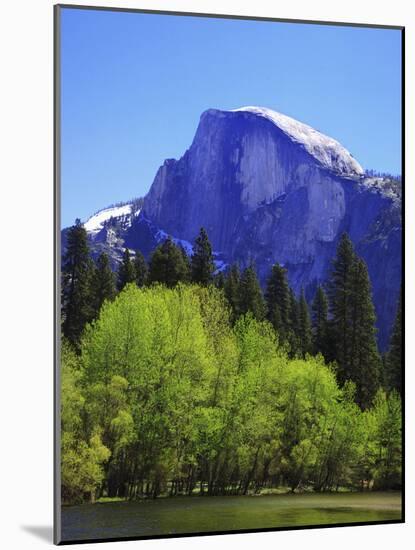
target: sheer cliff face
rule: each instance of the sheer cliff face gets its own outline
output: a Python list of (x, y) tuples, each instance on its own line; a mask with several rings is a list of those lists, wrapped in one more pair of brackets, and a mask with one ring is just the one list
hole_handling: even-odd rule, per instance
[(400, 284), (401, 253), (400, 205), (395, 197), (383, 192), (381, 187), (376, 188), (364, 177), (362, 168), (349, 152), (336, 141), (297, 121), (264, 108), (248, 107), (232, 111), (207, 110), (202, 116), (192, 145), (180, 160), (167, 160), (159, 170), (144, 202), (143, 213), (155, 225), (176, 237), (193, 241), (202, 225), (207, 229), (214, 249), (223, 253), (229, 262), (238, 261), (242, 266), (254, 259), (263, 283), (273, 262), (286, 265), (290, 281), (296, 291), (303, 287), (310, 298), (317, 283), (323, 282), (327, 277), (340, 235), (344, 230), (349, 233), (358, 251), (368, 263), (379, 322), (381, 340), (386, 340), (393, 318), (395, 304)]
[[(335, 172), (347, 170), (354, 174), (362, 168), (351, 158), (340, 159), (343, 148), (332, 140), (339, 150), (330, 150), (328, 159), (312, 155), (315, 151), (297, 137), (308, 139), (299, 132), (294, 136), (288, 133), (289, 128), (277, 125), (272, 119), (252, 111), (238, 111), (228, 112), (209, 110), (202, 115), (196, 135), (190, 148), (179, 161), (169, 160), (160, 168), (144, 203), (144, 210), (149, 218), (166, 231), (192, 241), (202, 224), (207, 229), (215, 249), (225, 252), (232, 252), (241, 222), (262, 207), (274, 202), (283, 202), (289, 195), (298, 193), (307, 203), (307, 217), (302, 222), (302, 229), (306, 231), (308, 240), (332, 240), (345, 213), (344, 189), (334, 176)], [(295, 238), (300, 248), (292, 241), (289, 245), (290, 251), (296, 250), (295, 255), (303, 256), (304, 234), (296, 233)]]

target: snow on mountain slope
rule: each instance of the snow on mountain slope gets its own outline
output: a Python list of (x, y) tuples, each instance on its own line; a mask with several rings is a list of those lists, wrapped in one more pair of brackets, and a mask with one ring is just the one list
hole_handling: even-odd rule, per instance
[(118, 218), (131, 215), (132, 204), (127, 204), (122, 206), (116, 207), (112, 207), (104, 209), (98, 212), (89, 218), (84, 224), (84, 226), (87, 232), (98, 233), (102, 229), (105, 222), (112, 218)]
[[(146, 221), (142, 214), (140, 218), (140, 209), (134, 210), (134, 216), (131, 203), (130, 203), (122, 206), (105, 208), (90, 217), (90, 218), (83, 224), (89, 235), (92, 252), (96, 256), (103, 251), (107, 253), (112, 261), (113, 268), (116, 269), (122, 257), (123, 252), (128, 248), (132, 257), (136, 255), (136, 247), (124, 246), (125, 232), (132, 228), (133, 218), (138, 221), (139, 219)], [(181, 247), (189, 258), (193, 255), (193, 246), (188, 240), (177, 238), (171, 235), (170, 236), (175, 245)], [(213, 251), (214, 262), (215, 266), (215, 274), (226, 270), (228, 264), (223, 260), (220, 252)], [(161, 229), (154, 227), (152, 229), (154, 241), (154, 246), (161, 244), (169, 237), (168, 233)], [(120, 227), (107, 227), (105, 232), (101, 233), (104, 228), (106, 222), (112, 218), (123, 222)], [(93, 248), (98, 245), (97, 249)]]
[(353, 157), (350, 152), (337, 141), (332, 138), (321, 133), (309, 126), (292, 118), (267, 108), (254, 106), (247, 106), (232, 110), (229, 112), (248, 112), (267, 119), (273, 123), (294, 141), (303, 145), (306, 150), (324, 166), (330, 169), (343, 174), (355, 174), (360, 175), (364, 173), (363, 169), (360, 165)]
[[(171, 237), (173, 242), (178, 246), (182, 248), (189, 257), (193, 255), (193, 247), (191, 243), (187, 240), (181, 239), (175, 237)], [(221, 254), (220, 252), (213, 251), (214, 262), (216, 270), (215, 273), (216, 274), (227, 269), (228, 264), (220, 258)], [(158, 243), (162, 243), (168, 238), (168, 234), (164, 230), (159, 229), (156, 234), (155, 238)]]
[[(193, 253), (193, 247), (189, 241), (172, 237), (172, 241), (178, 246), (182, 247), (188, 256), (191, 256)], [(155, 238), (158, 243), (162, 243), (163, 242), (167, 239), (169, 235), (164, 230), (160, 229), (156, 232)]]

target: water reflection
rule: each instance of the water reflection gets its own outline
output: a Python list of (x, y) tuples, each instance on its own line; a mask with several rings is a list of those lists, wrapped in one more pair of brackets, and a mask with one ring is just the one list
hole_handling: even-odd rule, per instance
[(400, 501), (401, 497), (399, 493), (373, 493), (363, 494), (352, 494), (320, 495), (283, 495), (252, 497), (184, 497), (132, 502), (122, 502), (65, 507), (62, 510), (62, 530), (63, 540), (79, 540), (99, 538), (132, 537), (248, 529), (254, 529), (359, 522), (374, 522), (388, 520), (399, 520), (401, 516)]

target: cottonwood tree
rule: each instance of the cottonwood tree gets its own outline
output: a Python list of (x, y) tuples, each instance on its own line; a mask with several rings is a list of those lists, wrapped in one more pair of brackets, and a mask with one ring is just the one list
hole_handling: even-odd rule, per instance
[(374, 406), (363, 411), (354, 403), (355, 383), (349, 382), (340, 387), (332, 369), (325, 364), (322, 357), (290, 358), (278, 344), (275, 332), (269, 321), (258, 321), (251, 312), (239, 316), (236, 323), (231, 322), (229, 307), (223, 293), (212, 285), (204, 286), (178, 283), (173, 289), (161, 284), (142, 289), (131, 283), (112, 301), (105, 301), (97, 321), (87, 325), (82, 338), (80, 356), (64, 345), (62, 361), (64, 365), (62, 411), (64, 437), (62, 451), (65, 502), (72, 503), (108, 495), (129, 499), (195, 493), (214, 495), (245, 494), (284, 485), (293, 490), (309, 487), (319, 491), (334, 490), (340, 486), (360, 488), (373, 479), (376, 487), (399, 487), (401, 454), (400, 443), (400, 399), (398, 393), (375, 399)]

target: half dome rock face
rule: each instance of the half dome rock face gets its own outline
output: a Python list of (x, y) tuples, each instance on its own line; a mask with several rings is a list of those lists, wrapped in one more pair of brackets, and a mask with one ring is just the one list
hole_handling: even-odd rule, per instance
[(362, 168), (349, 152), (337, 141), (319, 132), (313, 128), (292, 118), (267, 108), (261, 107), (248, 106), (233, 110), (232, 112), (242, 112), (251, 113), (258, 116), (263, 117), (272, 122), (275, 126), (281, 130), (291, 139), (306, 149), (308, 153), (312, 156), (325, 167), (341, 174), (363, 174), (364, 172)]
[[(344, 230), (349, 233), (358, 251), (367, 262), (372, 282), (380, 331), (379, 338), (385, 343), (388, 337), (400, 284), (401, 255), (400, 198), (394, 191), (384, 189), (382, 183), (365, 177), (362, 167), (339, 142), (290, 117), (262, 107), (244, 107), (229, 111), (210, 109), (202, 114), (193, 142), (181, 159), (165, 161), (158, 171), (152, 186), (144, 200), (143, 215), (154, 224), (173, 236), (193, 242), (201, 226), (205, 226), (215, 250), (223, 254), (229, 263), (238, 261), (242, 267), (254, 260), (263, 284), (273, 263), (278, 262), (286, 266), (291, 284), (297, 292), (303, 287), (310, 300), (317, 284), (326, 280), (340, 235)], [(390, 275), (387, 281), (379, 265), (384, 265)]]
[[(169, 160), (160, 168), (144, 203), (144, 210), (151, 220), (173, 234), (192, 240), (197, 233), (201, 224), (205, 226), (215, 247), (226, 252), (234, 246), (236, 234), (242, 218), (248, 216), (265, 205), (284, 202), (288, 194), (297, 193), (303, 188), (307, 191), (301, 194), (302, 200), (307, 200), (307, 215), (303, 222), (303, 228), (308, 237), (322, 241), (330, 241), (334, 239), (345, 212), (344, 191), (338, 177), (358, 177), (363, 174), (363, 169), (347, 150), (336, 141), (291, 118), (268, 109), (256, 107), (246, 107), (232, 111), (209, 110), (203, 113), (192, 146), (179, 161)], [(305, 235), (297, 234), (297, 239), (303, 243)]]

